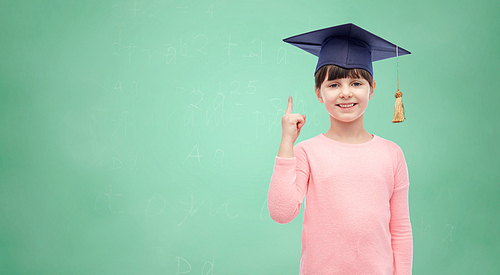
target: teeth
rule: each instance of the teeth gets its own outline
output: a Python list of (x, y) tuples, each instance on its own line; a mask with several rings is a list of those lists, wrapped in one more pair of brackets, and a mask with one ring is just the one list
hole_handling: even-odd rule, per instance
[(354, 104), (340, 104), (339, 103), (340, 107), (346, 108), (354, 106)]

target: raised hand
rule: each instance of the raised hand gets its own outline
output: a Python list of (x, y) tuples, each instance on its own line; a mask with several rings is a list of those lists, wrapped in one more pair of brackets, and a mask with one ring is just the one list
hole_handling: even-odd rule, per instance
[(291, 96), (289, 96), (287, 110), (286, 108), (285, 114), (282, 118), (282, 144), (284, 142), (293, 144), (299, 136), (301, 129), (304, 125), (306, 121), (306, 116), (297, 113), (295, 114), (292, 113), (293, 105), (293, 100)]

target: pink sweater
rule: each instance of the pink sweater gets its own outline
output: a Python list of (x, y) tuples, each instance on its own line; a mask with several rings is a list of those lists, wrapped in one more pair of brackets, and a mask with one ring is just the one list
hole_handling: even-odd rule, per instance
[(276, 158), (268, 194), (268, 208), (272, 219), (279, 223), (288, 223), (298, 215), (304, 196), (305, 196), (300, 273), (318, 275), (335, 274), (350, 275), (355, 274), (400, 275), (411, 274), (412, 260), (412, 234), (409, 216), (408, 197), (409, 184), (407, 167), (402, 150), (394, 143), (374, 135), (371, 141), (361, 144), (347, 144), (332, 140), (321, 134), (315, 137), (297, 144), (294, 148), (294, 158)]

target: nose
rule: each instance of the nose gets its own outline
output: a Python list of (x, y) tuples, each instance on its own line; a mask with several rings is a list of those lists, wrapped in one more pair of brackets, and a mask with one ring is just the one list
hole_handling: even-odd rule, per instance
[(340, 92), (339, 97), (342, 98), (349, 98), (353, 97), (352, 91), (351, 93), (348, 89), (344, 89)]

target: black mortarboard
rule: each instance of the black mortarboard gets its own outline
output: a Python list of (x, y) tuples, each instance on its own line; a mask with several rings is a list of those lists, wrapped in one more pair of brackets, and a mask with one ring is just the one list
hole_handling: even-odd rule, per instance
[(315, 73), (324, 65), (336, 65), (347, 69), (358, 68), (365, 69), (373, 76), (372, 62), (388, 58), (409, 54), (410, 52), (395, 45), (390, 42), (363, 29), (351, 23), (340, 25), (314, 31), (298, 35), (284, 39), (283, 41), (298, 47), (314, 55), (319, 57)]

